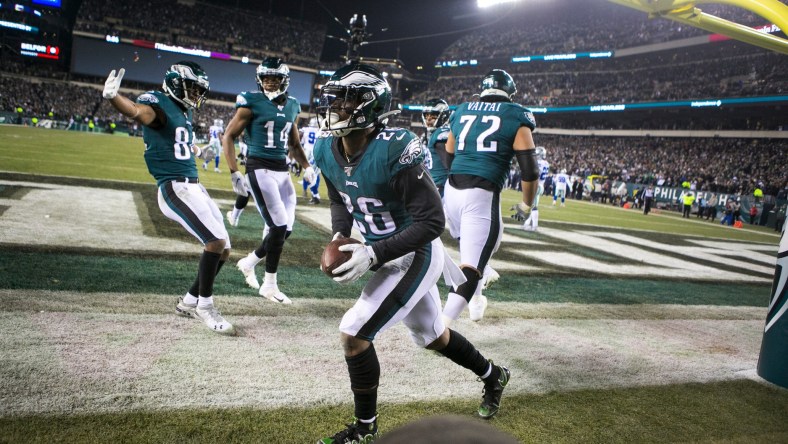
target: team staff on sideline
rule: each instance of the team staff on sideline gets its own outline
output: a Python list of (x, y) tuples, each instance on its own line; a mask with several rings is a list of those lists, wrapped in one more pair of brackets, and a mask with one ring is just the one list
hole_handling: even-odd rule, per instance
[(654, 196), (654, 186), (650, 183), (644, 192), (644, 215), (648, 215), (651, 210), (653, 204)]
[(536, 151), (531, 131), (537, 126), (533, 114), (521, 105), (511, 102), (517, 90), (513, 78), (505, 71), (495, 68), (481, 79), (479, 101), (462, 103), (450, 118), (451, 131), (446, 142), (446, 150), (451, 160), (449, 176), (445, 192), (445, 208), (451, 236), (459, 241), (461, 268), (467, 281), (454, 287), (448, 296), (443, 313), (450, 320), (456, 320), (474, 296), (474, 300), (469, 310), (472, 321), (481, 319), (487, 304), (486, 298), (477, 290), (482, 274), (492, 255), (498, 248), (504, 230), (500, 210), (500, 196), (513, 156), (517, 159), (521, 170), (522, 200), (516, 206), (518, 215), (525, 221), (531, 211), (537, 189), (539, 175)]
[[(304, 178), (313, 183), (316, 175), (308, 162), (300, 143), (296, 121), (300, 108), (298, 101), (286, 93), (289, 82), (289, 68), (280, 58), (268, 57), (257, 68), (256, 77), (260, 91), (242, 92), (236, 99), (236, 113), (227, 126), (223, 140), (223, 151), (231, 174), (233, 190), (240, 196), (248, 196), (247, 184), (250, 189), (259, 212), (269, 230), (259, 247), (240, 260), (237, 265), (251, 288), (259, 288), (259, 295), (276, 303), (291, 304), (290, 299), (279, 290), (277, 283), (278, 265), (285, 241), (291, 232), (295, 217), (296, 194), (288, 170), (286, 159), (289, 147), (290, 154), (304, 169)], [(246, 164), (246, 177), (239, 172), (235, 157), (234, 141), (242, 134), (245, 129), (247, 133), (248, 154)], [(255, 273), (255, 266), (265, 257), (265, 276), (262, 286), (258, 283)]]
[(198, 180), (197, 168), (192, 154), (200, 154), (200, 149), (193, 144), (192, 113), (202, 105), (209, 90), (208, 76), (197, 63), (186, 61), (173, 64), (165, 74), (162, 91), (148, 91), (137, 98), (136, 103), (117, 93), (126, 69), (122, 68), (116, 73), (114, 69), (106, 80), (103, 95), (121, 114), (143, 125), (144, 157), (149, 172), (157, 181), (159, 206), (164, 215), (180, 224), (205, 246), (199, 262), (197, 277), (189, 290), (176, 304), (176, 313), (183, 316), (200, 318), (210, 329), (218, 333), (229, 334), (235, 333), (233, 326), (223, 318), (215, 306), (212, 294), (214, 279), (229, 255), (231, 244), (218, 207)]
[(434, 350), (473, 372), (484, 381), (484, 398), (477, 412), (482, 418), (490, 418), (498, 412), (503, 390), (509, 381), (510, 371), (485, 359), (475, 347), (461, 335), (445, 327), (441, 315), (441, 302), (436, 284), (443, 271), (445, 252), (439, 237), (444, 228), (445, 220), (438, 191), (423, 164), (424, 153), (421, 141), (410, 130), (385, 127), (392, 100), (390, 87), (381, 73), (371, 66), (355, 63), (338, 69), (322, 88), (318, 110), (323, 130), (314, 151), (316, 165), (321, 168), (329, 193), (332, 228), (335, 239), (350, 236), (353, 225), (361, 232), (367, 244), (346, 244), (339, 249), (352, 253), (351, 258), (334, 271), (334, 280), (343, 284), (355, 281), (372, 268), (374, 272), (353, 307), (346, 312), (340, 324), (340, 334), (354, 398), (355, 418), (346, 428), (331, 436), (318, 440), (319, 444), (371, 442), (378, 436), (377, 405), (377, 390), (380, 378), (380, 366), (373, 342), (377, 335), (401, 321), (409, 329), (412, 340), (419, 346)]

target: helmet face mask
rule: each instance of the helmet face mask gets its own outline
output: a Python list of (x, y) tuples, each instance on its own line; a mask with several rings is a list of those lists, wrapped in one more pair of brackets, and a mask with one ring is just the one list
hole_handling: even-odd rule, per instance
[[(443, 126), (448, 120), (451, 113), (447, 102), (442, 99), (432, 99), (427, 102), (422, 111), (422, 120), (425, 126), (428, 130), (432, 131), (439, 127)], [(430, 116), (435, 116), (434, 121), (427, 121)]]
[(492, 96), (502, 96), (512, 100), (517, 91), (513, 78), (506, 71), (499, 69), (494, 69), (485, 75), (482, 79), (480, 85), (481, 92), (479, 97)]
[(385, 124), (385, 118), (381, 122), (381, 117), (389, 112), (392, 97), (390, 87), (379, 71), (369, 65), (351, 64), (337, 70), (321, 89), (317, 112), (321, 130), (331, 132), (334, 136), (343, 137), (355, 130), (370, 128), (378, 124)]
[(536, 153), (537, 158), (541, 160), (545, 160), (546, 158), (546, 150), (543, 146), (538, 146), (534, 148)]
[[(272, 100), (285, 93), (289, 85), (289, 68), (279, 57), (268, 57), (257, 67), (256, 74), (256, 80), (262, 92), (271, 100)], [(274, 80), (274, 78), (279, 80), (278, 86)]]
[(210, 88), (208, 77), (204, 70), (196, 63), (188, 61), (183, 61), (172, 65), (166, 73), (162, 87), (167, 95), (186, 108), (190, 108), (199, 109), (202, 105)]

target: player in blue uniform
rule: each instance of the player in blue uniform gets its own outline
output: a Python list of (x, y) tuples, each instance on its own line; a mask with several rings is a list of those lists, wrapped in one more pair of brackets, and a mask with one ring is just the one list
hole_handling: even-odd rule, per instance
[(204, 170), (207, 170), (207, 166), (211, 159), (215, 162), (214, 172), (220, 173), (219, 167), (220, 159), (219, 153), (222, 151), (221, 140), (224, 132), (223, 119), (215, 119), (213, 123), (209, 128), (209, 145), (205, 148), (211, 150), (211, 152), (213, 159), (206, 158), (202, 166)]
[(518, 213), (530, 213), (537, 187), (538, 171), (536, 153), (531, 131), (536, 127), (532, 112), (511, 100), (517, 91), (513, 79), (505, 71), (496, 69), (485, 75), (481, 80), (479, 100), (460, 104), (450, 119), (451, 131), (445, 146), (450, 159), (450, 171), (444, 198), (450, 234), (459, 241), (462, 271), (467, 280), (450, 291), (443, 313), (450, 320), (455, 320), (476, 294), (470, 313), (472, 320), (480, 320), (486, 307), (486, 297), (482, 296), (479, 287), (482, 275), (492, 255), (498, 248), (503, 231), (503, 225), (500, 210), (500, 194), (513, 157), (517, 159), (522, 173), (522, 201), (517, 204)]
[(150, 91), (138, 96), (136, 103), (118, 94), (120, 84), (126, 69), (121, 68), (117, 73), (113, 70), (106, 80), (103, 95), (121, 114), (143, 125), (143, 138), (145, 145), (144, 158), (149, 171), (157, 181), (159, 206), (165, 216), (179, 223), (205, 246), (199, 264), (197, 278), (185, 296), (179, 300), (176, 306), (176, 313), (183, 316), (199, 318), (216, 333), (234, 334), (233, 326), (223, 318), (215, 307), (212, 294), (214, 279), (229, 255), (231, 245), (220, 211), (199, 181), (193, 153), (199, 155), (200, 149), (193, 144), (192, 111), (200, 108), (209, 89), (208, 77), (198, 64), (186, 61), (173, 64), (165, 75), (163, 86), (164, 92)]
[(320, 169), (315, 167), (314, 162), (313, 150), (317, 140), (319, 132), (318, 122), (316, 118), (311, 118), (308, 126), (301, 129), (301, 142), (305, 153), (310, 164), (314, 168), (315, 180), (313, 183), (309, 183), (306, 178), (302, 179), (303, 196), (306, 197), (307, 188), (311, 193), (311, 198), (308, 204), (320, 204), (320, 196), (319, 192), (320, 178)]
[(538, 209), (540, 198), (544, 193), (544, 187), (545, 181), (549, 173), (550, 165), (546, 158), (546, 148), (539, 146), (535, 148), (538, 161), (539, 178), (537, 191), (531, 213), (528, 218), (524, 222), (521, 228), (525, 231), (530, 231), (534, 232), (538, 230), (538, 217), (539, 213)]
[(385, 127), (391, 104), (391, 89), (381, 73), (371, 66), (354, 63), (337, 70), (322, 89), (318, 111), (322, 131), (314, 150), (316, 165), (321, 168), (328, 190), (334, 239), (350, 236), (353, 226), (363, 235), (366, 244), (346, 244), (339, 249), (353, 254), (349, 260), (334, 271), (334, 280), (340, 283), (354, 282), (370, 269), (374, 271), (354, 306), (345, 313), (340, 324), (340, 334), (355, 404), (355, 419), (347, 427), (334, 435), (320, 440), (320, 444), (371, 442), (377, 437), (378, 429), (376, 406), (380, 367), (373, 341), (377, 335), (401, 321), (410, 331), (412, 340), (419, 346), (434, 350), (473, 372), (484, 381), (484, 397), (477, 414), (488, 419), (498, 412), (503, 389), (511, 377), (509, 370), (486, 359), (461, 335), (445, 327), (442, 320), (440, 299), (436, 284), (444, 267), (445, 251), (439, 237), (444, 228), (445, 221), (438, 192), (423, 164), (423, 147), (416, 135), (405, 129)]
[[(296, 122), (300, 108), (298, 101), (286, 93), (289, 82), (289, 68), (280, 58), (268, 57), (257, 67), (256, 76), (260, 91), (242, 92), (236, 99), (236, 113), (228, 125), (222, 142), (225, 158), (231, 173), (233, 189), (242, 198), (252, 194), (259, 212), (269, 230), (259, 247), (238, 262), (237, 267), (244, 274), (247, 284), (253, 288), (259, 288), (259, 295), (276, 303), (290, 304), (291, 300), (279, 290), (277, 282), (277, 269), (285, 241), (292, 229), (295, 218), (296, 195), (286, 164), (288, 152), (304, 169), (304, 177), (311, 182), (315, 181), (313, 169), (309, 165), (300, 143)], [(246, 164), (246, 177), (239, 172), (235, 157), (234, 141), (246, 130), (248, 152)], [(265, 258), (265, 277), (262, 286), (258, 283), (255, 273), (255, 266)]]

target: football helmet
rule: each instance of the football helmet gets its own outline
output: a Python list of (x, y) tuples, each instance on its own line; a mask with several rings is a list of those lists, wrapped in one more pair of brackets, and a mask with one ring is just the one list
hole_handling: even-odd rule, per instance
[[(447, 102), (442, 99), (432, 99), (427, 102), (422, 111), (422, 120), (426, 128), (431, 131), (444, 125), (448, 120), (451, 113)], [(429, 125), (427, 121), (427, 116), (431, 114), (438, 116), (432, 126)]]
[(213, 123), (215, 127), (216, 126), (221, 127), (223, 126), (223, 120), (221, 119), (215, 119)]
[(480, 85), (481, 90), (480, 97), (483, 97), (493, 95), (503, 96), (511, 100), (517, 90), (514, 80), (506, 71), (499, 69), (494, 69), (485, 75), (482, 79)]
[(209, 82), (207, 74), (197, 63), (189, 61), (181, 61), (171, 66), (165, 75), (162, 87), (166, 94), (174, 100), (186, 108), (192, 108), (199, 109), (205, 101), (209, 88)]
[(545, 160), (546, 158), (546, 149), (542, 146), (537, 146), (536, 148), (535, 146), (535, 151), (537, 158), (541, 160)]
[[(271, 100), (285, 93), (289, 85), (289, 67), (283, 62), (281, 58), (275, 57), (266, 57), (257, 68), (256, 73), (256, 80), (262, 92)], [(276, 77), (280, 79), (280, 83), (278, 89), (271, 91), (267, 91), (264, 86), (263, 79), (266, 77)]]
[[(392, 98), (391, 88), (381, 73), (375, 68), (366, 64), (353, 63), (337, 70), (321, 89), (317, 112), (321, 131), (330, 131), (334, 136), (344, 137), (354, 130), (370, 128), (380, 124), (385, 125), (388, 116), (394, 113), (390, 112)], [(348, 116), (344, 121), (339, 113), (342, 109)]]
[(560, 174), (566, 174), (567, 172), (567, 170), (565, 169), (561, 169), (560, 172)]

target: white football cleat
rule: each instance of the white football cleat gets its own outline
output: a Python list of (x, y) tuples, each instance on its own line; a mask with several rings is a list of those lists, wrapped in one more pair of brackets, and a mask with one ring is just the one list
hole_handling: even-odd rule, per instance
[(257, 279), (255, 272), (255, 268), (256, 264), (259, 260), (254, 254), (254, 252), (252, 252), (244, 258), (240, 259), (237, 263), (237, 268), (243, 273), (246, 282), (248, 286), (255, 289), (259, 289), (260, 285)]
[(219, 168), (214, 168), (214, 172), (216, 173), (220, 173), (221, 172)]
[(489, 265), (485, 267), (484, 272), (482, 279), (482, 289), (487, 289), (495, 282), (500, 278), (500, 274), (493, 269)]
[(178, 297), (178, 302), (176, 306), (176, 314), (180, 316), (187, 317), (195, 317), (195, 310), (198, 304), (187, 304), (184, 302), (182, 297)]
[(279, 291), (278, 286), (268, 287), (262, 286), (259, 291), (259, 295), (273, 302), (284, 304), (292, 304), (292, 302), (283, 292)]
[(468, 305), (469, 311), (469, 317), (472, 321), (476, 322), (480, 321), (483, 317), (487, 306), (487, 297), (482, 295), (474, 295)]
[(194, 312), (197, 318), (202, 320), (210, 329), (217, 333), (222, 334), (233, 335), (235, 332), (234, 327), (222, 317), (220, 312), (212, 305), (202, 308), (198, 306)]
[(227, 211), (226, 216), (228, 222), (231, 226), (236, 227), (238, 226), (240, 217), (236, 218), (233, 217), (233, 210), (229, 210), (231, 211)]

